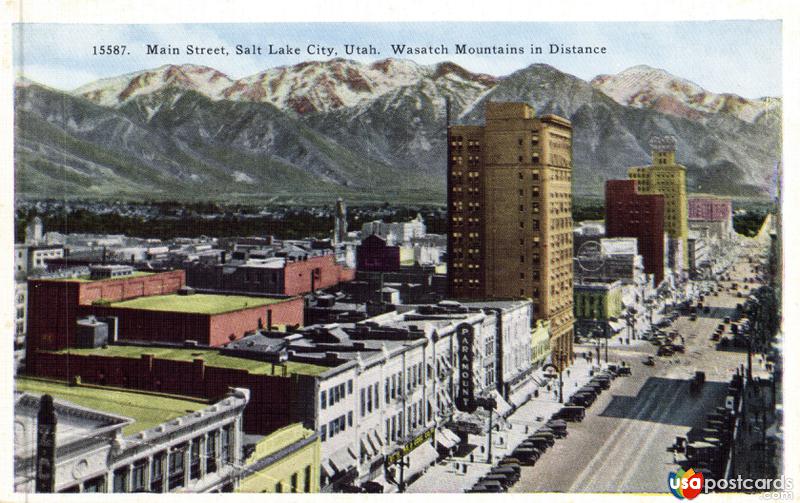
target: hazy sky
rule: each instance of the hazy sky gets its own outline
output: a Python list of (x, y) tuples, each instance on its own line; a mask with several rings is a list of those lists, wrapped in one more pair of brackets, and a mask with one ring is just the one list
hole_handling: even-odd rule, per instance
[[(364, 61), (372, 61), (389, 57), (401, 57), (425, 64), (448, 60), (455, 62), (474, 72), (505, 75), (534, 63), (546, 63), (587, 80), (599, 74), (614, 73), (639, 64), (662, 68), (677, 76), (688, 79), (713, 92), (730, 92), (750, 98), (781, 95), (781, 25), (779, 21), (699, 21), (695, 22), (574, 23), (337, 23), (126, 25), (27, 24), (15, 26), (14, 64), (17, 74), (58, 89), (71, 90), (90, 81), (168, 64), (195, 63), (213, 67), (237, 79), (268, 68), (310, 60), (324, 60), (327, 56), (309, 54), (306, 49), (309, 44), (335, 48), (337, 56)], [(455, 55), (455, 43), (472, 46), (520, 46), (527, 52), (522, 55)], [(235, 44), (289, 46), (300, 47), (300, 55), (234, 55)], [(397, 56), (392, 51), (392, 43), (426, 47), (444, 44), (451, 52), (446, 55)], [(548, 54), (550, 44), (606, 46), (606, 54), (582, 55)], [(122, 56), (92, 55), (93, 47), (105, 44), (125, 44), (129, 54)], [(226, 47), (230, 55), (186, 55), (186, 44), (207, 47)], [(349, 56), (344, 53), (344, 44), (375, 45), (380, 55)], [(181, 48), (181, 55), (146, 55), (145, 44), (169, 45)], [(544, 48), (544, 54), (530, 54), (531, 44)]]

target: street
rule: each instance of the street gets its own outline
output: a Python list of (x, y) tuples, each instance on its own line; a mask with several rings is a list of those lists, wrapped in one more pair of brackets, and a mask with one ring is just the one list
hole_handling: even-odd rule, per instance
[[(655, 357), (655, 366), (649, 367), (642, 363), (647, 356), (655, 355), (656, 347), (648, 341), (636, 340), (625, 346), (616, 340), (609, 344), (609, 362), (626, 361), (632, 368), (632, 377), (618, 377), (588, 410), (584, 421), (570, 424), (568, 438), (559, 441), (534, 467), (523, 467), (520, 481), (512, 487), (511, 492), (649, 492), (662, 493), (668, 490), (666, 482), (669, 472), (678, 469), (668, 448), (678, 436), (685, 436), (690, 428), (702, 426), (706, 414), (724, 403), (728, 382), (737, 368), (747, 362), (747, 352), (716, 350), (709, 337), (726, 316), (733, 316), (736, 304), (745, 300), (726, 289), (732, 282), (720, 282), (724, 291), (717, 295), (706, 295), (704, 304), (710, 307), (709, 313), (699, 312), (695, 322), (682, 315), (666, 331), (675, 330), (684, 337), (686, 352), (669, 357)], [(738, 260), (729, 271), (732, 281), (742, 287), (745, 278), (753, 276), (744, 257)], [(700, 395), (689, 395), (689, 380), (696, 370), (706, 371), (706, 382)], [(588, 351), (594, 356), (594, 345), (576, 346), (578, 354)], [(755, 357), (753, 363), (754, 372), (761, 369)], [(573, 390), (565, 390), (568, 397)]]

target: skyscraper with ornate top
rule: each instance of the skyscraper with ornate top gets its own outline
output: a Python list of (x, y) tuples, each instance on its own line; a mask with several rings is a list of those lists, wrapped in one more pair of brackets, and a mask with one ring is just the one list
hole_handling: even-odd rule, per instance
[(552, 360), (562, 366), (568, 365), (573, 359), (573, 260), (571, 199), (572, 161), (572, 130), (570, 121), (554, 115), (535, 117), (534, 110), (525, 103), (489, 102), (486, 106), (484, 126), (467, 125), (448, 127), (448, 294), (455, 299), (532, 298), (536, 318), (550, 321)]

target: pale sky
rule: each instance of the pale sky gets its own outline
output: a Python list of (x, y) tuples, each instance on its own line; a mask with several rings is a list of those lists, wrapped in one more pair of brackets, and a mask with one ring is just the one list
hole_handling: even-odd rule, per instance
[[(644, 64), (666, 70), (675, 75), (692, 81), (712, 92), (730, 92), (749, 98), (781, 95), (781, 23), (777, 21), (696, 21), (692, 22), (478, 23), (341, 23), (101, 25), (39, 24), (14, 25), (14, 65), (17, 74), (57, 89), (70, 90), (95, 80), (170, 64), (194, 63), (213, 67), (235, 79), (255, 74), (265, 69), (304, 61), (329, 59), (324, 55), (307, 53), (307, 45), (312, 44), (334, 48), (337, 56), (367, 62), (390, 57), (410, 59), (422, 64), (451, 60), (471, 71), (501, 76), (536, 63), (545, 63), (587, 80), (599, 74), (616, 73), (635, 65)], [(523, 47), (527, 53), (521, 55), (495, 56), (455, 54), (455, 44)], [(234, 55), (235, 44), (266, 46), (270, 45), (300, 47), (300, 55)], [(443, 44), (451, 50), (447, 55), (398, 56), (392, 52), (391, 44), (426, 46)], [(550, 43), (557, 44), (606, 47), (606, 54), (582, 55), (548, 54)], [(187, 44), (208, 47), (226, 47), (230, 55), (186, 55), (183, 51)], [(122, 56), (92, 55), (93, 47), (104, 44), (125, 44), (129, 54)], [(182, 55), (146, 55), (145, 44), (171, 45), (182, 49)], [(344, 54), (344, 44), (374, 45), (381, 54), (361, 56)], [(530, 45), (543, 46), (544, 54), (530, 54)]]

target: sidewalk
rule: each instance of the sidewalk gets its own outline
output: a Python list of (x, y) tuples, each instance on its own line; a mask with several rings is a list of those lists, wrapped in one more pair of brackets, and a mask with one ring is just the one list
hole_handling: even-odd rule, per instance
[[(540, 369), (535, 374), (535, 378), (546, 385), (539, 387), (533, 381), (523, 389), (532, 397), (503, 419), (494, 416), (493, 420), (499, 429), (492, 433), (492, 463), (488, 463), (488, 435), (469, 435), (468, 444), (473, 447), (459, 457), (449, 457), (430, 468), (422, 476), (407, 487), (406, 492), (417, 493), (460, 492), (469, 488), (491, 469), (492, 465), (509, 454), (531, 434), (546, 422), (556, 412), (563, 406), (558, 399), (559, 378), (546, 379)], [(589, 373), (593, 365), (580, 357), (562, 375), (565, 400), (577, 389), (587, 383), (591, 378)], [(548, 462), (546, 453), (540, 462)], [(539, 393), (538, 397), (532, 396), (537, 388)]]

